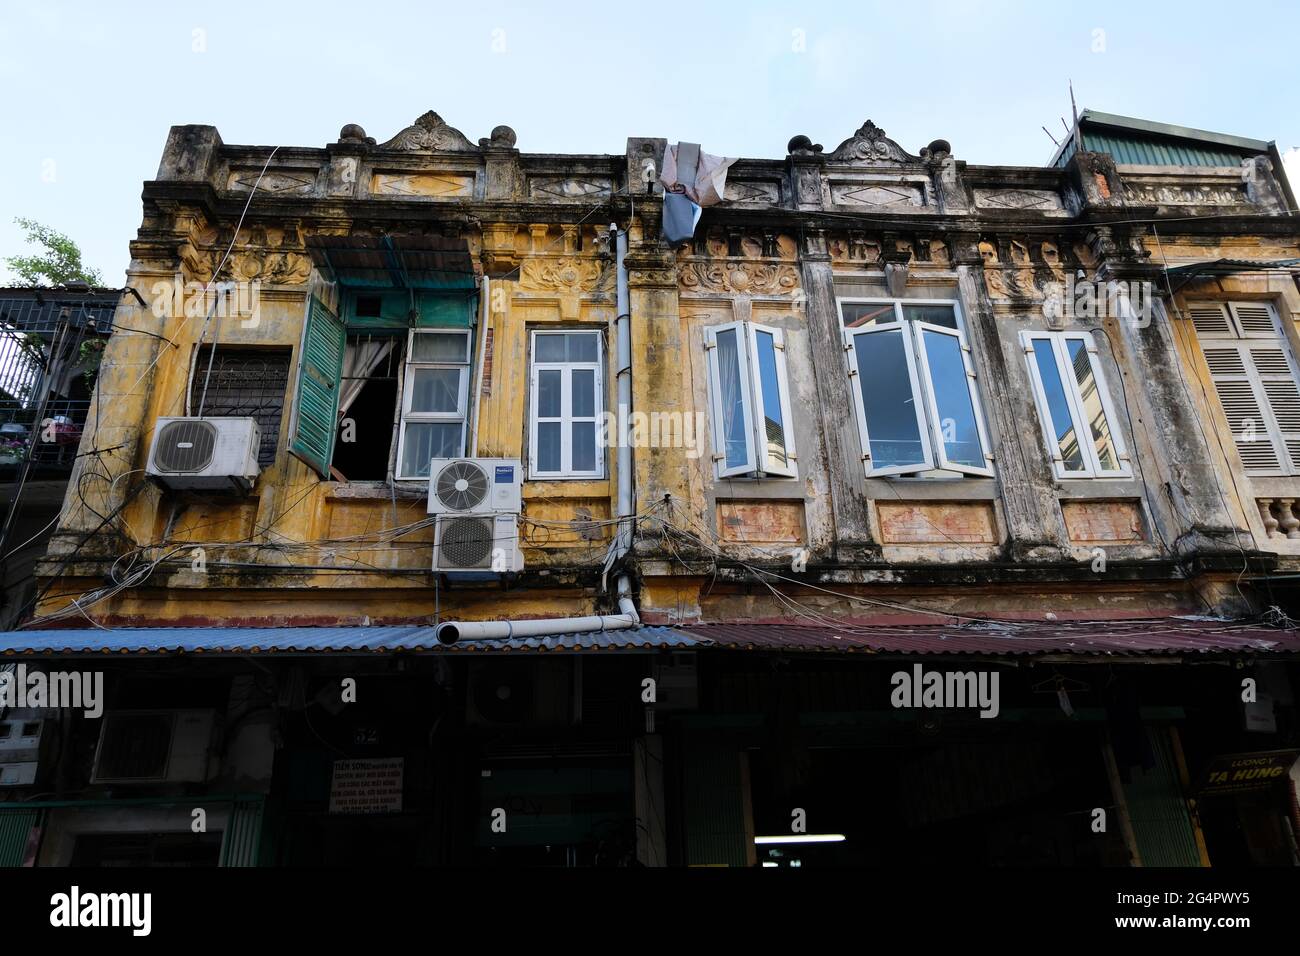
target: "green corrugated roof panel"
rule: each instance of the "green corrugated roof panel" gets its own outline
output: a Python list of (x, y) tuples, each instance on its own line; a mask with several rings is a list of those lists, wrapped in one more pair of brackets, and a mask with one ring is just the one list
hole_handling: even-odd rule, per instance
[[(1080, 134), (1086, 150), (1109, 154), (1118, 165), (1237, 167), (1246, 158), (1267, 153), (1268, 144), (1261, 141), (1084, 110), (1079, 119)], [(1071, 136), (1061, 148), (1054, 162), (1056, 167), (1064, 167), (1076, 150), (1075, 136)]]
[(1110, 154), (1118, 165), (1237, 167), (1251, 153), (1175, 140), (1164, 140), (1154, 137), (1105, 133), (1092, 129), (1084, 129), (1082, 136), (1087, 149)]

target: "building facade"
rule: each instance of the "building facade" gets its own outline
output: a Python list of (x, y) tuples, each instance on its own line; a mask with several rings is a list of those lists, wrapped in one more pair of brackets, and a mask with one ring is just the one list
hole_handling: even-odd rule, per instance
[(13, 709), (31, 779), (3, 788), (8, 862), (403, 863), (503, 865), (1296, 864), (1294, 580), (1300, 579), (1300, 217), (1272, 144), (1088, 112), (1048, 167), (975, 166), (938, 139), (913, 155), (868, 121), (833, 150), (796, 135), (782, 159), (737, 159), (685, 243), (663, 239), (665, 139), (630, 138), (624, 156), (525, 154), (504, 125), (476, 143), (429, 112), (382, 144), (352, 124), (325, 148), (229, 146), (208, 126), (173, 127), (145, 208), (66, 502), (38, 576), (34, 614), (4, 641), (14, 667), (102, 674), (104, 713)]

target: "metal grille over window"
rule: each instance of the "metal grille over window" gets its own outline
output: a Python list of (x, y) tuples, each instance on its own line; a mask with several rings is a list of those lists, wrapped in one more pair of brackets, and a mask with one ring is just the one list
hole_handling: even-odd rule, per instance
[(1300, 474), (1300, 393), (1295, 362), (1273, 306), (1267, 303), (1194, 303), (1186, 309), (1198, 338), (1221, 410), (1246, 474), (1259, 476), (1283, 476)]
[[(215, 357), (211, 356), (211, 346), (200, 348), (191, 383), (191, 408), (194, 414), (204, 417), (254, 417), (262, 433), (257, 462), (263, 466), (273, 463), (278, 445), (281, 421), (289, 375), (290, 353), (289, 349), (235, 349), (217, 345)], [(211, 357), (211, 374), (207, 371)]]

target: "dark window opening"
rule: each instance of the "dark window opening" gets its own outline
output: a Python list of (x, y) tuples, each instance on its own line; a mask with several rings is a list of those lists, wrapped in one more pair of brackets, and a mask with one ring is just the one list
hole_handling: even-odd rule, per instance
[(357, 296), (355, 310), (357, 316), (362, 317), (380, 317), (382, 313), (382, 297), (377, 295), (371, 295), (367, 296)]
[(203, 346), (199, 351), (191, 384), (191, 414), (209, 417), (252, 417), (257, 419), (261, 433), (258, 464), (266, 467), (275, 461), (290, 365), (291, 349), (243, 349), (217, 346), (214, 358), (211, 346)]
[[(403, 342), (401, 336), (388, 336), (365, 333), (348, 334), (341, 381), (339, 422), (332, 463), (336, 478), (353, 481), (383, 480), (387, 478), (393, 437), (399, 374), (402, 368)], [(358, 299), (358, 314), (365, 314), (361, 311), (363, 299)]]

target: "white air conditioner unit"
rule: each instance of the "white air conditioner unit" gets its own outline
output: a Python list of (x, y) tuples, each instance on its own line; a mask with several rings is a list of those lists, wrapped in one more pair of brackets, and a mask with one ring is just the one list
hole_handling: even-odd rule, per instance
[(0, 787), (29, 786), (35, 783), (39, 765), (44, 723), (42, 719), (14, 719), (0, 722)]
[(255, 418), (247, 417), (164, 417), (157, 420), (146, 473), (171, 490), (221, 491), (250, 491), (260, 471), (258, 457), (261, 431)]
[(203, 782), (208, 779), (209, 760), (215, 723), (215, 710), (116, 711), (104, 715), (91, 783)]
[(476, 576), (518, 572), (524, 570), (523, 556), (518, 539), (518, 514), (437, 514), (434, 527), (433, 571), (444, 573), (464, 572)]
[(498, 513), (519, 514), (522, 509), (522, 468), (520, 460), (500, 458), (463, 458), (459, 459), (433, 459), (431, 463), (428, 514), (447, 514)]

